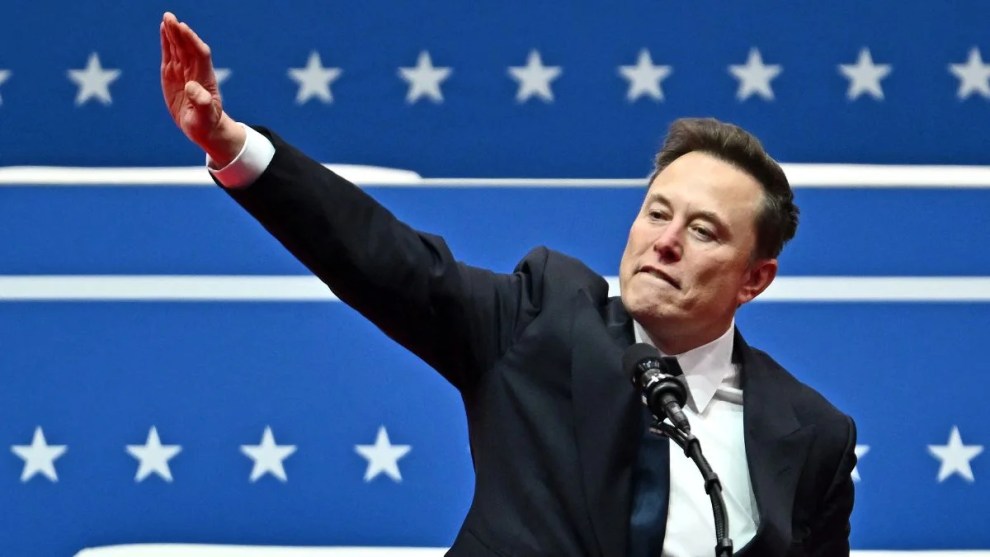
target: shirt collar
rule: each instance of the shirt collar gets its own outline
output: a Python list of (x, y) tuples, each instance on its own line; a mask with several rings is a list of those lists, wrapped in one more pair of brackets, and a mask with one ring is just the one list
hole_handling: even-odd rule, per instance
[[(721, 385), (739, 388), (739, 378), (737, 368), (731, 363), (734, 344), (734, 319), (726, 332), (716, 339), (706, 344), (675, 356), (684, 374), (684, 380), (690, 394), (690, 400), (696, 412), (701, 413), (705, 411)], [(644, 342), (655, 347), (654, 343), (639, 322), (634, 320), (634, 335), (636, 342)], [(661, 355), (668, 356), (661, 351)]]

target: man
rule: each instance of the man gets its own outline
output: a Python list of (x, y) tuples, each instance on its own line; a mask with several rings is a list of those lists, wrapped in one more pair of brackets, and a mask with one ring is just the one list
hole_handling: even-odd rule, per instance
[(162, 23), (162, 87), (171, 115), (183, 132), (207, 153), (215, 180), (339, 296), (442, 374), (461, 392), (467, 417), (476, 477), (474, 501), (449, 554), (459, 556), (681, 556), (714, 554), (713, 518), (696, 471), (684, 458), (670, 457), (667, 441), (650, 431), (638, 396), (619, 365), (623, 351), (635, 341), (648, 342), (680, 362), (691, 397), (685, 411), (722, 481), (735, 545), (744, 555), (848, 555), (849, 516), (853, 507), (854, 423), (763, 353), (747, 346), (733, 324), (736, 309), (761, 293), (775, 279), (779, 249), (794, 235), (798, 215), (786, 177), (755, 138), (738, 128), (710, 120), (685, 120), (675, 123), (661, 153), (641, 210), (633, 223), (620, 267), (621, 298), (608, 298), (606, 281), (578, 261), (545, 248), (533, 249), (508, 276), (458, 263), (440, 238), (410, 229), (360, 190), (291, 147), (273, 133), (240, 125), (224, 113), (208, 48), (188, 26), (166, 13)]

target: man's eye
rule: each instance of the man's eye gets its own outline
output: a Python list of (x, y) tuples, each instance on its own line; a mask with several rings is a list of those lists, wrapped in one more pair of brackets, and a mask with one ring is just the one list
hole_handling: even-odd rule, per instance
[(715, 234), (710, 230), (704, 227), (697, 226), (692, 228), (692, 231), (701, 239), (705, 241), (710, 241), (715, 239)]
[(668, 220), (667, 214), (665, 212), (657, 210), (652, 210), (648, 212), (651, 219), (658, 220)]

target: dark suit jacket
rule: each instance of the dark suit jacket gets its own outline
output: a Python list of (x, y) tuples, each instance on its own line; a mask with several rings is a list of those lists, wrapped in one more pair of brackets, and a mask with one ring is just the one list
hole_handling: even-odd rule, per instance
[[(608, 298), (606, 281), (578, 261), (542, 247), (529, 252), (512, 274), (498, 274), (456, 262), (441, 238), (414, 231), (361, 191), (263, 129), (277, 147), (273, 162), (256, 183), (229, 193), (345, 302), (378, 325), (384, 332), (430, 364), (460, 391), (466, 412), (476, 478), (473, 503), (449, 556), (626, 556), (632, 489), (631, 473), (644, 426), (638, 397), (619, 367), (623, 350), (633, 342), (631, 320), (618, 298)], [(737, 357), (741, 357), (746, 454), (760, 518), (757, 536), (744, 550), (745, 555), (847, 555), (855, 438), (854, 422), (737, 335)]]

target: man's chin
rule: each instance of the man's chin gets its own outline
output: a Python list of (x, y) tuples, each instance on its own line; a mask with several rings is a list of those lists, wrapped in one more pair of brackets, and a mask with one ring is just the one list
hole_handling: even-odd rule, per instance
[(657, 302), (656, 297), (637, 296), (634, 292), (627, 297), (624, 293), (622, 299), (626, 311), (637, 321), (644, 325), (651, 324), (658, 325), (671, 320), (673, 313), (668, 305)]

